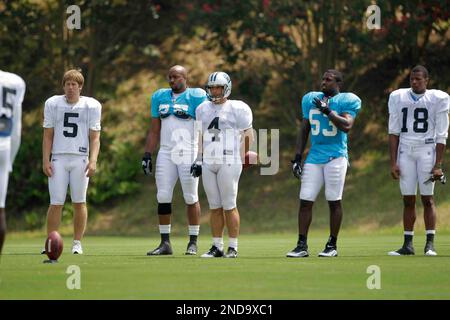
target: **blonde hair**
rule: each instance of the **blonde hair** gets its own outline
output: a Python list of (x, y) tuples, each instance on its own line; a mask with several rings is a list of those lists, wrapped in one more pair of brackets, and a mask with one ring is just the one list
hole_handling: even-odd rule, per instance
[(64, 73), (62, 83), (63, 87), (67, 81), (74, 81), (78, 83), (80, 87), (82, 87), (84, 83), (84, 78), (79, 69), (78, 70), (74, 69), (72, 69)]

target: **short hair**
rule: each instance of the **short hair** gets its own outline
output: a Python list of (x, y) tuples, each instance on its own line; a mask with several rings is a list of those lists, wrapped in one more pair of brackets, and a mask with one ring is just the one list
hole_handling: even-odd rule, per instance
[(413, 73), (419, 72), (423, 72), (422, 73), (424, 77), (424, 78), (428, 79), (429, 75), (428, 71), (425, 67), (421, 65), (419, 65), (415, 66), (411, 71), (411, 75)]
[(326, 73), (330, 73), (333, 74), (333, 75), (336, 80), (336, 82), (341, 83), (343, 82), (343, 76), (341, 72), (337, 70), (333, 69), (330, 69), (326, 71)]
[(72, 69), (70, 70), (69, 70), (64, 74), (62, 82), (63, 86), (64, 86), (67, 81), (74, 81), (78, 83), (80, 87), (82, 87), (84, 83), (84, 78), (80, 71), (81, 70)]

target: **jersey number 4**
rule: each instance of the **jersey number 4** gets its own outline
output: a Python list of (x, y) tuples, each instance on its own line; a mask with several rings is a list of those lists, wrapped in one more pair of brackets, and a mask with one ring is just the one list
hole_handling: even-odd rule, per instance
[(66, 138), (67, 137), (73, 138), (77, 136), (78, 130), (78, 126), (76, 123), (72, 123), (70, 122), (70, 118), (78, 118), (80, 114), (76, 113), (65, 113), (64, 116), (64, 127), (66, 128), (70, 128), (71, 130), (72, 131), (65, 130), (64, 129), (63, 134)]
[[(417, 133), (423, 133), (427, 132), (428, 128), (428, 110), (425, 108), (418, 108), (414, 109), (414, 114), (413, 131)], [(404, 108), (400, 110), (403, 114), (403, 116), (402, 127), (401, 132), (408, 132), (407, 124), (408, 108)]]
[(212, 141), (219, 141), (219, 137), (218, 135), (220, 131), (219, 126), (219, 117), (215, 117), (211, 122), (208, 127), (208, 131), (214, 134), (213, 138), (212, 136)]

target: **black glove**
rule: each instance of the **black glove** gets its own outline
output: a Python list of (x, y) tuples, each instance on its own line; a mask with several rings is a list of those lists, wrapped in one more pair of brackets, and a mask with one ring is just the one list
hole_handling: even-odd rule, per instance
[(201, 161), (197, 161), (193, 163), (190, 169), (190, 172), (192, 176), (196, 178), (201, 176), (202, 172), (202, 163)]
[(152, 164), (151, 153), (147, 152), (145, 152), (143, 157), (142, 160), (142, 168), (144, 172), (145, 175), (151, 175), (152, 173)]
[(302, 170), (301, 155), (297, 153), (294, 160), (291, 160), (292, 166), (292, 171), (294, 176), (298, 179), (300, 179), (301, 178)]
[(325, 114), (325, 115), (329, 115), (331, 111), (331, 110), (328, 105), (328, 101), (324, 101), (319, 99), (319, 98), (316, 97), (312, 100), (314, 100), (314, 103), (319, 110), (321, 112)]

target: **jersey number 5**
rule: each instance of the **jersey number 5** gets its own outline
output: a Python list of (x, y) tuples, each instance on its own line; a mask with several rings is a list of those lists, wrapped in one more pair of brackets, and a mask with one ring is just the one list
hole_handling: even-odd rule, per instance
[(78, 118), (80, 114), (76, 113), (65, 113), (64, 116), (64, 127), (67, 128), (71, 128), (72, 130), (71, 132), (69, 131), (64, 130), (63, 132), (63, 136), (72, 138), (77, 136), (78, 130), (78, 126), (76, 123), (72, 123), (69, 121), (71, 117), (72, 118)]
[[(320, 122), (317, 118), (315, 119), (314, 120), (314, 115), (318, 115), (323, 118), (323, 114), (320, 111), (316, 109), (312, 109), (311, 111), (310, 109), (310, 120), (309, 118), (311, 125), (311, 134), (315, 136), (320, 134)], [(328, 126), (330, 127), (322, 129), (322, 132), (323, 136), (328, 136), (328, 137), (332, 136), (336, 136), (337, 132), (337, 128), (330, 120)]]
[[(425, 108), (416, 108), (414, 111), (414, 116), (413, 131), (417, 133), (423, 133), (427, 132), (428, 128), (428, 110)], [(404, 108), (400, 111), (403, 113), (403, 117), (402, 126), (401, 132), (408, 132), (407, 123), (408, 108)]]

